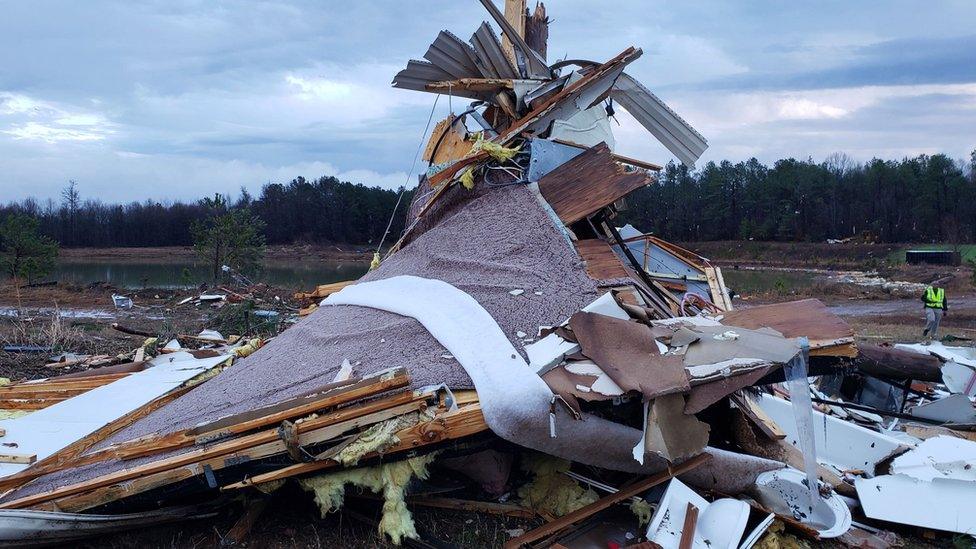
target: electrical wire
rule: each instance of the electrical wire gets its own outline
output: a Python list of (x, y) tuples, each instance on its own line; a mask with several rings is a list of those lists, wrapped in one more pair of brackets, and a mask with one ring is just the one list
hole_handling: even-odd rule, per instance
[(392, 226), (397, 211), (412, 176), (424, 144), (426, 135), (431, 123), (440, 95), (438, 93), (433, 104), (424, 130), (419, 141), (417, 150), (413, 159), (410, 169), (407, 174), (405, 183), (400, 190), (397, 201), (391, 213), (389, 221), (377, 247), (376, 253), (379, 253)]

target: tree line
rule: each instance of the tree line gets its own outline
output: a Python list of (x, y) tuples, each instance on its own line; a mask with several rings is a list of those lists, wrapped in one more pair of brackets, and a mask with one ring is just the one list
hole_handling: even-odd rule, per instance
[(863, 164), (837, 153), (821, 163), (785, 158), (768, 167), (754, 158), (744, 162), (709, 162), (696, 172), (670, 162), (659, 174), (657, 184), (642, 189), (627, 197), (628, 209), (621, 214), (620, 223), (629, 222), (642, 231), (679, 241), (699, 241), (744, 239), (790, 241), (819, 241), (857, 236), (881, 242), (976, 242), (976, 150), (968, 162), (956, 161), (943, 154), (923, 155), (898, 161), (875, 159)]
[[(375, 245), (385, 230), (398, 198), (398, 192), (341, 181), (334, 177), (322, 177), (313, 181), (298, 177), (287, 184), (265, 184), (257, 197), (242, 189), (238, 197), (222, 197), (228, 210), (247, 210), (262, 222), (264, 241), (269, 244), (315, 243), (339, 243), (368, 246)], [(65, 187), (60, 201), (49, 200), (43, 203), (31, 198), (0, 206), (0, 220), (15, 215), (35, 218), (40, 233), (60, 243), (62, 247), (119, 247), (190, 246), (196, 242), (194, 228), (211, 217), (214, 207), (210, 197), (191, 203), (177, 201), (167, 202), (149, 201), (124, 204), (108, 204), (93, 198), (85, 198), (79, 185), (72, 181)], [(412, 196), (412, 191), (406, 191), (391, 228), (391, 234), (398, 235), (403, 229), (406, 208)]]
[[(743, 162), (709, 162), (696, 171), (671, 162), (658, 174), (658, 182), (630, 195), (617, 223), (631, 223), (639, 229), (671, 240), (688, 241), (745, 239), (791, 241), (818, 241), (856, 236), (883, 242), (976, 242), (976, 150), (968, 162), (955, 161), (943, 154), (859, 163), (844, 155), (836, 154), (821, 162), (786, 159), (767, 166), (754, 158)], [(225, 197), (228, 210), (245, 209), (263, 224), (262, 236), (266, 244), (333, 243), (368, 246), (377, 244), (387, 226), (399, 192), (322, 177), (312, 181), (299, 177), (286, 184), (265, 184), (257, 197), (243, 189), (237, 198)], [(193, 227), (210, 217), (214, 208), (205, 200), (190, 203), (146, 201), (111, 205), (85, 197), (77, 185), (70, 181), (59, 201), (25, 200), (0, 206), (0, 220), (14, 213), (36, 219), (39, 232), (66, 247), (190, 246), (195, 242)], [(392, 241), (402, 231), (412, 192), (407, 190), (391, 226)]]

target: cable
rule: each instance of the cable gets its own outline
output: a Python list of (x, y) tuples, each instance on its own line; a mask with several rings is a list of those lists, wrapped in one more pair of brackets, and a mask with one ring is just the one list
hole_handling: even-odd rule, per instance
[(392, 226), (397, 211), (411, 178), (424, 144), (424, 139), (430, 126), (440, 95), (438, 93), (433, 104), (423, 133), (419, 141), (417, 150), (414, 157), (411, 167), (406, 177), (406, 181), (400, 190), (397, 201), (392, 212), (386, 228), (376, 249), (378, 255)]

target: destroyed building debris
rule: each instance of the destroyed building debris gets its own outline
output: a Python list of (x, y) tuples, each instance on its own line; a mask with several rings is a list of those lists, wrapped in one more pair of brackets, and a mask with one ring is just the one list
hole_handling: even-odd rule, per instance
[[(623, 502), (645, 521), (637, 537), (666, 548), (753, 547), (772, 525), (811, 539), (841, 537), (870, 519), (972, 534), (976, 529), (963, 504), (975, 496), (972, 406), (976, 363), (970, 351), (932, 345), (859, 350), (852, 328), (815, 299), (735, 310), (720, 268), (689, 250), (615, 222), (629, 194), (654, 182), (658, 165), (616, 154), (610, 119), (619, 105), (680, 160), (692, 165), (708, 147), (705, 138), (624, 69), (643, 55), (632, 46), (604, 63), (582, 60), (546, 61), (548, 18), (541, 4), (530, 15), (523, 2), (507, 2), (504, 13), (489, 0), (480, 0), (491, 16), (465, 41), (446, 29), (438, 33), (421, 60), (412, 60), (393, 78), (394, 87), (473, 99), (471, 106), (436, 123), (423, 151), (428, 167), (420, 177), (405, 232), (361, 280), (325, 285), (295, 297), (308, 300), (300, 321), (269, 341), (250, 341), (204, 333), (141, 354), (138, 367), (101, 374), (0, 387), (0, 407), (32, 412), (0, 423), (18, 452), (0, 456), (0, 543), (58, 540), (62, 531), (98, 533), (201, 515), (236, 495), (255, 498), (298, 480), (326, 513), (342, 506), (347, 484), (379, 493), (385, 501), (378, 527), (395, 542), (420, 536), (410, 517), (407, 483), (448, 469), (462, 472), (490, 498), (504, 492), (517, 463), (532, 470), (536, 484), (521, 502), (454, 500), (454, 508), (542, 517), (546, 522), (509, 540), (508, 547), (571, 546), (572, 533)], [(896, 407), (836, 388), (849, 376), (881, 382)], [(530, 494), (554, 491), (565, 505), (539, 510)], [(930, 512), (941, 501), (958, 514)], [(186, 510), (187, 500), (206, 507)]]

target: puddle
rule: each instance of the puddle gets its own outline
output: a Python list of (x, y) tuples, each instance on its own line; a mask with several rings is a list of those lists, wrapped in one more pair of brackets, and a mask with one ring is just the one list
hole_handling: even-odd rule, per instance
[(0, 306), (0, 318), (22, 318), (53, 317), (57, 312), (62, 318), (73, 319), (83, 319), (110, 320), (120, 318), (128, 318), (136, 316), (150, 320), (164, 320), (168, 318), (165, 314), (148, 312), (125, 312), (106, 309), (80, 309), (62, 308), (56, 309), (49, 307), (30, 307), (22, 309), (6, 306)]

